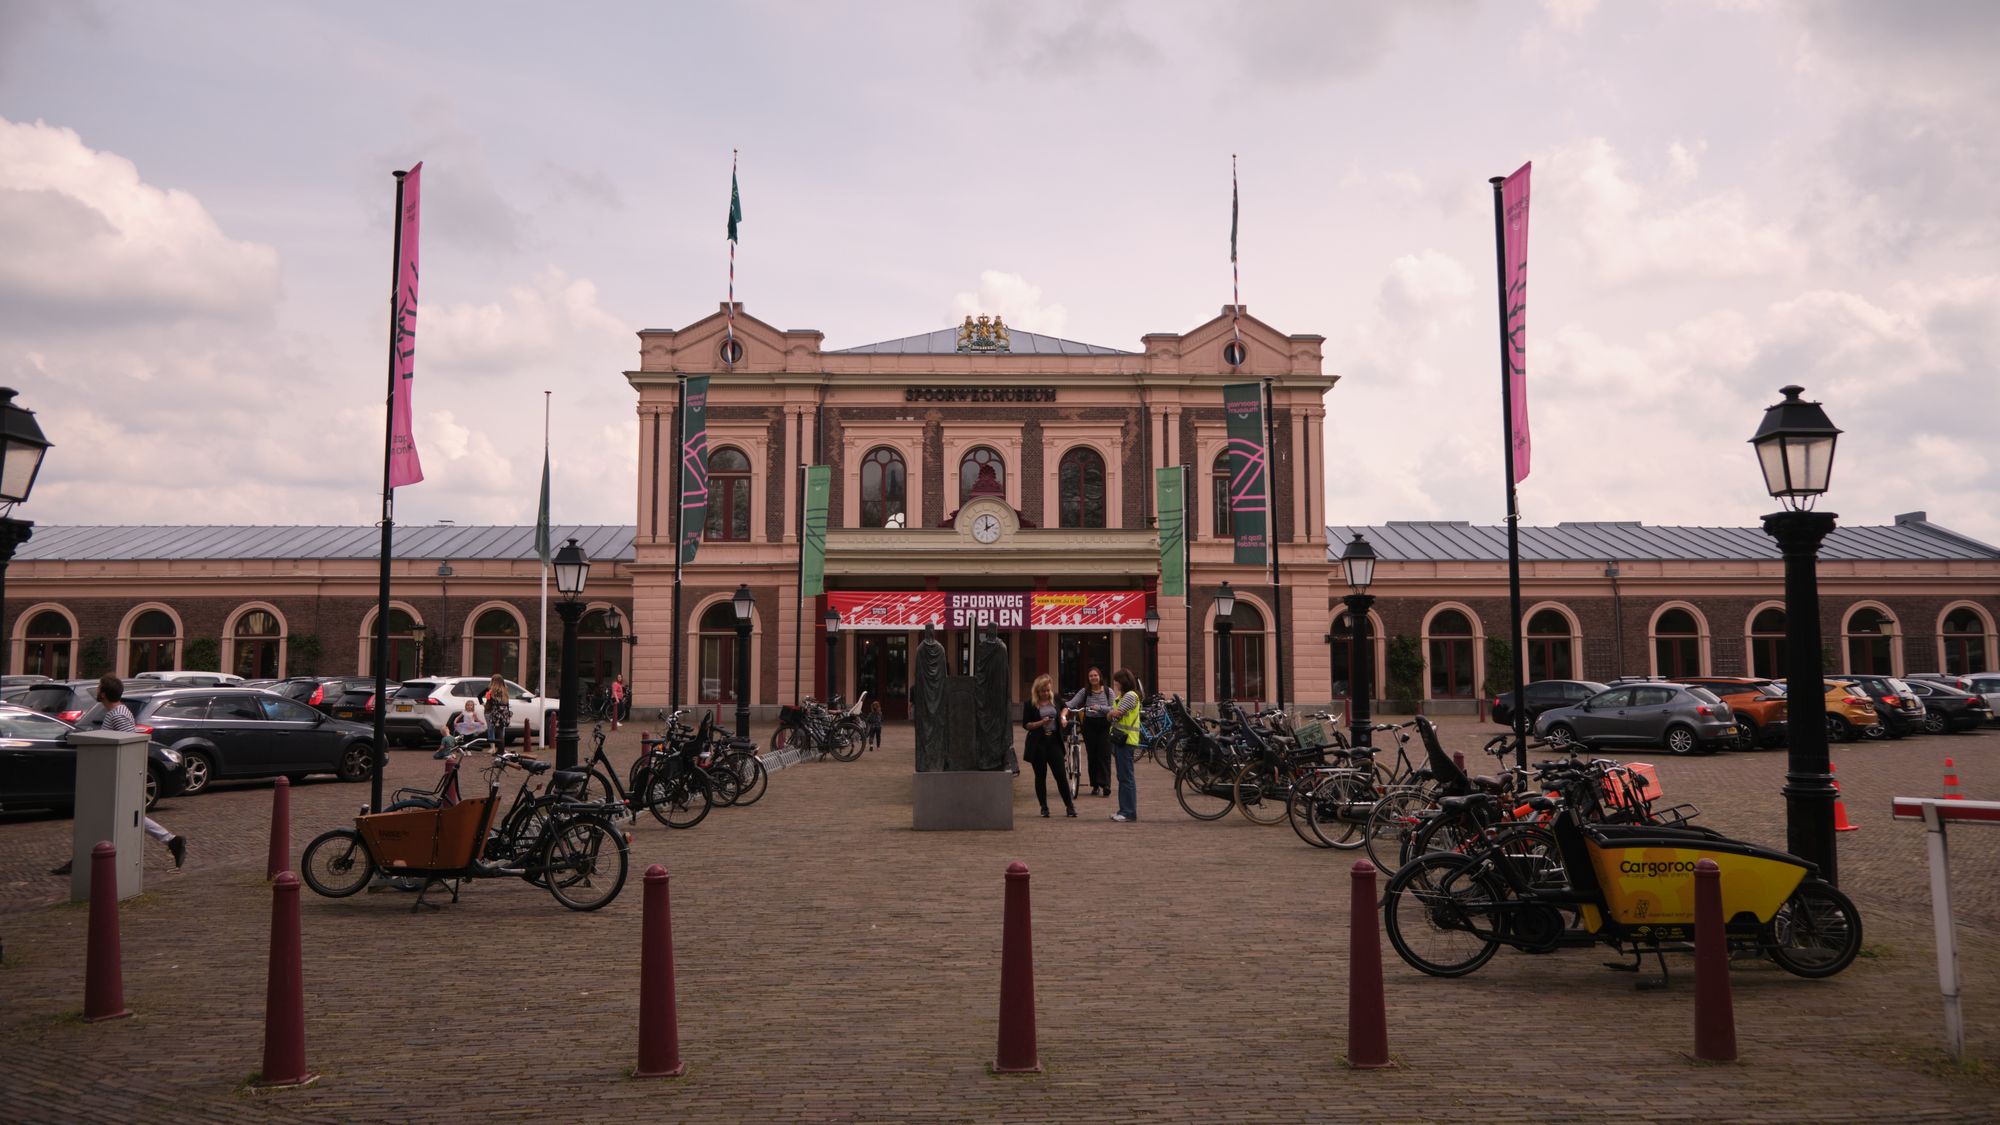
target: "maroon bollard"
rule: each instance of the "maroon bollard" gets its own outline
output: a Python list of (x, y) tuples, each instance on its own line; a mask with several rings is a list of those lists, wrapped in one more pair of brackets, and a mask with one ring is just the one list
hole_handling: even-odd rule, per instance
[(1454, 751), (1452, 757), (1454, 763), (1462, 773), (1468, 772), (1465, 756), (1462, 751)]
[(265, 1088), (307, 1085), (318, 1077), (307, 1071), (305, 1059), (305, 1028), (300, 917), (300, 879), (288, 869), (279, 873), (274, 883), (267, 976), (266, 1015), (262, 1070), (254, 1085)]
[(107, 841), (100, 841), (92, 850), (87, 944), (84, 1019), (89, 1022), (130, 1017), (133, 1013), (125, 1006), (122, 990), (122, 962), (115, 846)]
[(1714, 860), (1704, 858), (1696, 863), (1695, 1018), (1695, 1060), (1707, 1062), (1728, 1062), (1737, 1060), (1737, 1051), (1719, 870)]
[(992, 1073), (1040, 1073), (1041, 1069), (1037, 1053), (1029, 884), (1030, 874), (1026, 865), (1016, 860), (1007, 867), (1003, 915), (1003, 932), (998, 1047)]
[(1376, 868), (1368, 860), (1360, 860), (1352, 867), (1350, 918), (1350, 976), (1348, 996), (1348, 1030), (1347, 1063), (1353, 1069), (1379, 1069), (1393, 1066), (1388, 1053), (1385, 1000), (1376, 892)]
[(290, 870), (289, 851), (291, 837), (289, 823), (289, 796), (290, 784), (287, 778), (281, 776), (275, 781), (267, 863), (267, 880), (275, 880), (282, 872)]
[(644, 880), (638, 1064), (633, 1073), (633, 1078), (680, 1077), (687, 1073), (679, 1048), (669, 896), (669, 875), (664, 867), (656, 863), (647, 869)]

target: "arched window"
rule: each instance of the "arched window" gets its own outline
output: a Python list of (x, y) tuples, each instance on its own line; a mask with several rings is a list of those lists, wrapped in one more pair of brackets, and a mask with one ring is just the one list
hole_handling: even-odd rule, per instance
[(712, 605), (701, 615), (699, 645), (700, 653), (697, 701), (703, 703), (736, 703), (736, 656), (738, 641), (735, 613), (731, 601), (723, 600)]
[(907, 527), (906, 491), (907, 487), (907, 468), (901, 454), (891, 447), (881, 446), (870, 450), (860, 464), (860, 522), (862, 527)]
[(1447, 609), (1436, 614), (1429, 624), (1427, 649), (1429, 660), (1430, 696), (1435, 699), (1472, 698), (1478, 689), (1475, 673), (1475, 637), (1471, 621), (1462, 611)]
[(733, 447), (722, 447), (711, 451), (708, 461), (708, 493), (704, 536), (708, 541), (747, 542), (750, 538), (751, 490), (750, 461), (744, 453)]
[[(399, 681), (419, 675), (419, 649), (414, 618), (406, 610), (392, 607), (388, 615), (387, 636), (388, 646), (387, 679)], [(364, 654), (360, 670), (363, 675), (371, 675), (375, 636), (371, 634), (365, 641)]]
[(1256, 608), (1239, 599), (1234, 605), (1229, 638), (1230, 695), (1237, 700), (1261, 701), (1267, 698), (1264, 657), (1265, 625), (1263, 616)]
[(577, 654), (579, 674), (587, 690), (592, 690), (609, 684), (614, 676), (621, 672), (625, 645), (621, 622), (618, 630), (611, 626), (611, 610), (597, 609), (586, 613), (578, 623)]
[(148, 671), (174, 670), (177, 658), (178, 630), (175, 620), (168, 614), (159, 610), (148, 610), (135, 619), (130, 626), (127, 675)]
[(277, 678), (280, 674), (280, 627), (276, 616), (267, 610), (258, 609), (238, 615), (232, 634), (233, 662), (232, 672), (245, 678)]
[(1230, 473), (1229, 454), (1225, 451), (1215, 457), (1211, 470), (1211, 505), (1213, 513), (1214, 536), (1221, 538), (1233, 538), (1233, 520), (1230, 504)]
[(472, 663), (469, 675), (488, 676), (496, 672), (509, 679), (525, 678), (525, 673), (521, 669), (522, 637), (520, 624), (512, 613), (497, 607), (481, 612), (474, 624)]
[(26, 625), (22, 672), (26, 674), (38, 674), (54, 679), (70, 679), (73, 635), (68, 618), (55, 610), (45, 610), (35, 615)]
[(1873, 606), (1862, 606), (1849, 615), (1844, 629), (1848, 659), (1847, 671), (1857, 674), (1893, 676), (1893, 642), (1896, 622), (1893, 618)]
[(980, 446), (969, 450), (962, 459), (960, 467), (960, 504), (971, 497), (974, 487), (990, 468), (992, 483), (987, 487), (998, 490), (1004, 490), (1005, 480), (1005, 466), (1000, 454), (991, 448)]
[(1786, 617), (1784, 609), (1773, 606), (1761, 610), (1753, 617), (1750, 628), (1751, 656), (1751, 671), (1754, 676), (1776, 679), (1788, 676), (1788, 648), (1786, 636)]
[(1532, 615), (1526, 625), (1527, 681), (1555, 679), (1561, 680), (1574, 679), (1574, 655), (1569, 620), (1556, 609), (1544, 609)]
[(1078, 446), (1064, 454), (1059, 464), (1059, 526), (1063, 528), (1106, 528), (1105, 466), (1103, 459), (1096, 451), (1088, 447)]
[(1693, 614), (1683, 608), (1672, 608), (1661, 614), (1654, 624), (1654, 642), (1657, 674), (1670, 679), (1702, 675), (1700, 634), (1699, 625)]
[(1985, 622), (1976, 611), (1969, 607), (1960, 606), (1947, 614), (1942, 624), (1943, 672), (1956, 675), (1966, 675), (1988, 671), (1986, 656), (1987, 644)]

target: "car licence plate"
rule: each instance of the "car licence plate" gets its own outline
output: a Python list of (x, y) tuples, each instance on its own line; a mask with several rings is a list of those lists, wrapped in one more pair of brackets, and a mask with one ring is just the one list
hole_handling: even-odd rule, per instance
[(399, 712), (409, 712), (413, 711), (414, 704), (401, 703), (395, 705), (395, 710)]
[(1731, 725), (1726, 728), (1725, 733), (1732, 735), (1739, 733), (1738, 727), (1734, 725)]

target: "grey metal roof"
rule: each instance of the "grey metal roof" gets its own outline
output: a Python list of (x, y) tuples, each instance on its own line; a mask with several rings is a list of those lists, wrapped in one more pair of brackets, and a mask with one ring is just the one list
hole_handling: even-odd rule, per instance
[(1128, 355), (1139, 353), (1058, 338), (1009, 327), (1010, 351), (993, 351), (959, 352), (957, 345), (958, 326), (932, 332), (842, 349), (831, 350), (826, 354), (903, 354), (1052, 355)]
[[(18, 560), (181, 560), (377, 558), (380, 550), (380, 532), (377, 526), (194, 526), (126, 525), (122, 526), (36, 526), (32, 537), (16, 554)], [(535, 558), (535, 526), (409, 525), (395, 528), (392, 556), (399, 559), (477, 560), (482, 559), (526, 560)], [(550, 532), (556, 546), (573, 537), (592, 560), (631, 561), (636, 531), (631, 525), (554, 525)]]
[[(1726, 527), (1646, 526), (1638, 522), (1565, 522), (1552, 527), (1521, 527), (1519, 537), (1523, 560), (1611, 561), (1644, 560), (1774, 560), (1781, 557), (1772, 538), (1760, 528)], [(1355, 531), (1363, 533), (1382, 559), (1414, 561), (1506, 561), (1505, 526), (1475, 526), (1463, 521), (1392, 521), (1376, 526), (1328, 525), (1328, 559), (1336, 559)], [(2000, 549), (1931, 523), (1919, 512), (1897, 516), (1893, 525), (1838, 527), (1822, 545), (1821, 559), (1902, 561), (1931, 560), (2000, 560)]]

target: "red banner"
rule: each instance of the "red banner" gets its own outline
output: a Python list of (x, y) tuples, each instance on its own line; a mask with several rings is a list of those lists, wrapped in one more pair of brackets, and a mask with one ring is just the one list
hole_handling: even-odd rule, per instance
[(899, 591), (895, 592), (830, 591), (827, 595), (831, 607), (840, 614), (842, 630), (907, 632), (919, 630), (929, 623), (943, 630), (993, 626), (1004, 629), (1083, 631), (1144, 629), (1146, 593), (1135, 591), (1034, 592)]

